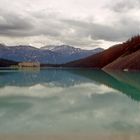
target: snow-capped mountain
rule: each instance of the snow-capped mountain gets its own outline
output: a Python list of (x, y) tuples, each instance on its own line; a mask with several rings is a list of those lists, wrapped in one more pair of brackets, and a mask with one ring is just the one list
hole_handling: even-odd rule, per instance
[(42, 49), (48, 50), (58, 53), (65, 53), (63, 52), (67, 53), (71, 53), (70, 54), (81, 51), (83, 50), (79, 48), (75, 48), (71, 46), (66, 45), (54, 46), (52, 45), (50, 46), (51, 45), (40, 48)]
[(23, 61), (38, 62), (46, 64), (60, 64), (65, 63), (76, 60), (87, 57), (88, 56), (98, 53), (102, 51), (104, 50), (102, 48), (98, 48), (93, 50), (85, 50), (66, 45), (56, 46), (46, 46), (39, 49), (31, 46), (22, 46), (24, 45), (16, 46), (7, 46), (3, 44), (0, 44), (0, 58), (17, 61)]
[(57, 46), (49, 45), (51, 46), (47, 46), (40, 48), (44, 50), (49, 50), (59, 55), (59, 58), (56, 57), (56, 62), (57, 64), (66, 63), (71, 61), (76, 60), (87, 57), (89, 56), (103, 51), (105, 49), (99, 48), (92, 50), (86, 50), (78, 48), (73, 47), (68, 45), (63, 45)]

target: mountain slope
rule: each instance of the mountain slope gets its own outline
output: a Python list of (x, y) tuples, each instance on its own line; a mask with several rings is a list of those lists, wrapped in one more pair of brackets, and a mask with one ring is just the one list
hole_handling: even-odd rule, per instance
[(71, 62), (61, 66), (68, 67), (76, 67), (91, 68), (100, 68), (98, 69), (102, 68), (108, 64), (114, 61), (115, 60), (125, 52), (125, 50), (124, 46), (121, 45), (123, 44), (120, 44), (116, 45), (106, 50), (104, 50), (104, 51), (94, 55), (88, 57), (83, 59)]
[(83, 59), (71, 62), (64, 65), (61, 66), (68, 67), (75, 67), (92, 68), (96, 68), (106, 70), (140, 70), (140, 60), (139, 62), (140, 54), (140, 35), (133, 37), (127, 41), (121, 44), (116, 45), (102, 52)]
[(140, 70), (140, 60), (139, 62), (140, 54), (140, 37), (139, 35), (134, 37), (133, 37), (129, 40), (124, 43), (123, 44), (124, 48), (125, 46), (125, 53), (117, 59), (111, 63), (107, 65), (102, 69), (106, 71), (111, 70), (123, 70), (127, 71), (132, 70)]
[(140, 60), (139, 62), (140, 54), (140, 45), (136, 46), (138, 47), (138, 50), (133, 52), (127, 51), (127, 54), (119, 57), (119, 58), (114, 61), (103, 68), (105, 70), (113, 69), (124, 70), (128, 70), (126, 71), (131, 70), (140, 70)]
[(19, 63), (14, 61), (4, 59), (0, 59), (0, 67), (8, 67), (12, 65), (17, 65)]

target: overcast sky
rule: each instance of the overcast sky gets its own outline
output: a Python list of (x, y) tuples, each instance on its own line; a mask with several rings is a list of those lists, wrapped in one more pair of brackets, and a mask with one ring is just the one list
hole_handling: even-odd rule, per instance
[(78, 47), (90, 49), (97, 47), (102, 47), (106, 48), (116, 43), (126, 40), (133, 35), (140, 33), (140, 1), (138, 0), (90, 0), (0, 0), (0, 42), (6, 44), (10, 45), (27, 44), (33, 45), (38, 47), (48, 45), (66, 44), (71, 45)]

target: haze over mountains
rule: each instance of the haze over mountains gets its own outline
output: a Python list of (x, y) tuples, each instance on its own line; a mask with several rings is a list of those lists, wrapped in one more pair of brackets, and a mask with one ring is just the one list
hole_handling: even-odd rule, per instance
[(66, 45), (56, 46), (46, 46), (39, 49), (31, 46), (22, 46), (24, 45), (18, 46), (8, 46), (1, 44), (0, 45), (0, 57), (1, 59), (5, 59), (20, 62), (39, 62), (42, 64), (61, 64), (76, 60), (87, 57), (88, 56), (93, 55), (102, 51), (104, 50), (102, 48), (98, 48), (93, 50), (85, 50)]

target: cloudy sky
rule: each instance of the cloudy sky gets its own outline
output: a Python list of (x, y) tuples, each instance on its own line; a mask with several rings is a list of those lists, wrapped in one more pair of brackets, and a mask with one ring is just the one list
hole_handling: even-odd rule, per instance
[(116, 43), (123, 41), (136, 34), (140, 32), (140, 0), (115, 0), (117, 1), (109, 0), (11, 0), (0, 0), (0, 42), (9, 45), (27, 44), (33, 45), (37, 47), (48, 45), (66, 44), (71, 45), (78, 47), (90, 49), (98, 47), (102, 47), (106, 48)]

